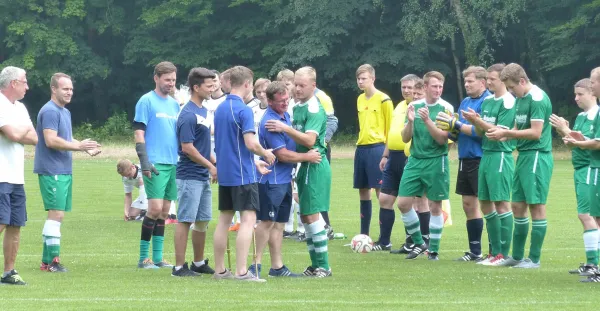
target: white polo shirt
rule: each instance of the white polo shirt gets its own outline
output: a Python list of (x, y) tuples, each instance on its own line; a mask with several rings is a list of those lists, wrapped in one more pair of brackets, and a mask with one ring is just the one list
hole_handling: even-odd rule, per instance
[[(0, 133), (0, 182), (15, 184), (24, 184), (24, 145), (14, 142), (8, 139), (4, 134)], [(0, 92), (0, 128), (7, 125), (20, 126), (32, 126), (32, 122), (30, 118), (26, 107), (21, 102), (17, 101), (13, 104)]]

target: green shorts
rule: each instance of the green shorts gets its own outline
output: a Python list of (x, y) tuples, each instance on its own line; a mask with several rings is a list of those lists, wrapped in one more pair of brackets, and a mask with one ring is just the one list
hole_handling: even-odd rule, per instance
[(515, 168), (512, 153), (507, 152), (489, 151), (484, 151), (480, 164), (478, 174), (478, 198), (482, 201), (489, 201), (498, 202), (503, 201), (510, 202), (511, 198), (511, 190)]
[(533, 150), (529, 151), (520, 151), (516, 163), (516, 167), (513, 182), (513, 189), (512, 202), (524, 202), (528, 204), (546, 204), (553, 167), (553, 157), (551, 152), (542, 152)]
[(159, 173), (159, 175), (152, 173), (151, 178), (144, 176), (143, 179), (146, 193), (148, 199), (162, 199), (172, 201), (177, 201), (176, 166), (177, 165), (163, 164), (154, 164), (155, 167)]
[(298, 191), (300, 210), (300, 215), (310, 215), (329, 211), (330, 203), (331, 177), (331, 169), (329, 163), (324, 159), (320, 163), (316, 164), (310, 163), (302, 163), (297, 173), (296, 180)]
[(591, 184), (590, 186), (591, 168), (589, 167), (585, 167), (574, 170), (574, 180), (575, 188), (577, 203), (577, 210), (578, 214), (590, 214), (590, 192)]
[(600, 168), (591, 168), (590, 172), (589, 195), (589, 200), (590, 208), (589, 212), (591, 216), (596, 217), (600, 217)]
[(53, 210), (57, 210), (66, 212), (70, 212), (72, 208), (72, 175), (38, 175), (40, 189), (45, 211)]
[(448, 157), (446, 155), (434, 158), (421, 159), (410, 156), (408, 159), (403, 172), (398, 195), (402, 197), (407, 197), (422, 196), (425, 191), (428, 199), (435, 201), (441, 201), (449, 198), (449, 172)]

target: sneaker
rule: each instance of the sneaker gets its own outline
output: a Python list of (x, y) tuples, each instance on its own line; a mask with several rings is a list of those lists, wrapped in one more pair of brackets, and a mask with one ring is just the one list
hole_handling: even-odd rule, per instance
[(391, 251), (392, 244), (391, 243), (386, 245), (381, 244), (378, 240), (377, 242), (375, 242), (373, 246), (372, 251)]
[(428, 255), (428, 260), (432, 260), (437, 261), (439, 260), (438, 253), (436, 252), (429, 252)]
[(487, 263), (486, 263), (482, 265), (491, 266), (501, 266), (505, 259), (502, 254), (498, 254), (498, 255), (494, 257)]
[(600, 272), (598, 269), (598, 267), (592, 264), (588, 265), (585, 265), (584, 267), (584, 271), (582, 271), (579, 275), (581, 276), (588, 277), (600, 274)]
[(173, 268), (174, 266), (175, 265), (171, 264), (165, 260), (163, 259), (161, 262), (155, 263), (155, 267), (156, 266), (159, 268)]
[(331, 226), (330, 225), (326, 225), (325, 227), (327, 236), (329, 240), (333, 240), (334, 238), (334, 232)]
[(518, 268), (527, 269), (540, 268), (540, 263), (534, 263), (528, 258), (527, 258), (517, 265), (516, 265), (511, 268)]
[(406, 259), (414, 259), (418, 257), (420, 255), (424, 253), (427, 249), (427, 245), (426, 244), (422, 244), (420, 245), (414, 245), (413, 249), (412, 250), (406, 257)]
[(481, 265), (490, 265), (488, 264), (492, 261), (491, 260), (495, 258), (495, 257), (490, 254), (488, 254), (483, 260), (476, 262), (476, 264)]
[[(255, 264), (251, 264), (248, 269), (248, 271), (252, 273), (254, 275), (260, 277), (261, 271), (262, 271), (262, 267), (260, 263), (255, 266)], [(257, 265), (258, 269), (258, 273), (256, 272), (256, 267)]]
[(215, 273), (213, 274), (213, 278), (216, 280), (223, 280), (230, 279), (234, 279), (234, 277), (232, 273), (227, 269), (224, 269), (226, 270), (222, 273)]
[(148, 258), (147, 258), (138, 263), (138, 268), (147, 269), (158, 269), (159, 267), (152, 262), (153, 261)]
[(391, 250), (390, 253), (395, 254), (409, 254), (412, 250), (414, 248), (414, 244), (410, 245), (408, 245), (405, 243), (399, 248), (401, 249), (395, 250)]
[(192, 261), (191, 265), (190, 270), (197, 273), (204, 274), (214, 274), (215, 272), (208, 264), (208, 259), (205, 259), (203, 260), (204, 264), (200, 266), (196, 266)]
[(283, 234), (283, 238), (289, 238), (295, 234), (295, 230), (294, 232), (286, 231), (284, 229)]
[(15, 269), (14, 271), (14, 269), (9, 272), (9, 274), (1, 278), (0, 281), (1, 284), (16, 285), (27, 285)]
[(288, 236), (285, 235), (285, 230), (284, 232), (284, 236), (282, 237), (289, 239), (297, 239), (299, 234), (299, 232), (297, 231), (295, 231)]
[(52, 262), (53, 263), (48, 264), (47, 267), (46, 271), (51, 272), (58, 272), (62, 273), (63, 272), (67, 272), (67, 269), (60, 263), (60, 259), (59, 257), (55, 257)]
[(240, 227), (240, 223), (236, 223), (238, 222), (234, 223), (236, 224), (230, 225), (229, 231), (238, 231)]
[(238, 276), (237, 274), (235, 277), (235, 279), (239, 281), (262, 282), (266, 282), (266, 280), (265, 279), (261, 279), (255, 276), (252, 272), (248, 271), (247, 272), (247, 273), (243, 275)]
[(455, 261), (466, 261), (464, 262), (472, 261), (479, 262), (477, 261), (482, 261), (483, 259), (482, 255), (476, 255), (470, 252), (465, 252), (465, 255), (459, 258), (454, 260)]
[(589, 277), (585, 279), (581, 279), (580, 282), (589, 283), (593, 283), (600, 282), (600, 275), (592, 275), (594, 276), (589, 276)]
[(303, 275), (306, 276), (315, 276), (315, 274), (316, 268), (311, 267), (313, 266), (309, 266), (304, 270)]
[(202, 275), (193, 271), (188, 268), (188, 264), (187, 262), (178, 270), (177, 271), (175, 267), (172, 268), (172, 272), (171, 274), (172, 276), (181, 277), (193, 277), (200, 276)]
[(332, 272), (331, 269), (327, 270), (326, 270), (323, 268), (316, 268), (314, 272), (314, 276), (318, 278), (323, 278), (332, 276)]
[(583, 263), (582, 262), (578, 268), (573, 270), (569, 270), (570, 275), (571, 274), (575, 274), (580, 275), (581, 273), (585, 271), (585, 266), (587, 266)]
[(502, 263), (497, 265), (497, 266), (512, 267), (517, 265), (521, 263), (524, 260), (516, 260), (509, 256), (510, 257), (505, 258)]
[(306, 240), (306, 236), (304, 232), (302, 232), (298, 234), (297, 239), (300, 242), (305, 242)]
[(271, 268), (269, 271), (268, 276), (271, 277), (299, 277), (302, 275), (292, 273), (284, 264), (280, 269), (275, 269)]

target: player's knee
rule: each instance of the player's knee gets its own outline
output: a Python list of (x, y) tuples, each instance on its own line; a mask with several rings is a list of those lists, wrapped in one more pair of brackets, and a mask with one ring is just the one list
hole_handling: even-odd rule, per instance
[(206, 232), (208, 228), (208, 221), (197, 221), (199, 222), (195, 222), (191, 227), (192, 230), (198, 232)]
[(399, 209), (402, 213), (406, 213), (409, 212), (412, 207), (413, 199), (412, 197), (399, 197), (397, 201), (397, 205)]

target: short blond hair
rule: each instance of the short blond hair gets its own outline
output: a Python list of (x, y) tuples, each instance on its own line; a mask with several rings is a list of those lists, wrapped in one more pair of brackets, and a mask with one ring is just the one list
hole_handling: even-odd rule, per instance
[(416, 80), (413, 88), (416, 89), (423, 89), (424, 87), (424, 83), (423, 79), (420, 79), (420, 78)]
[(375, 71), (374, 67), (369, 64), (364, 64), (360, 66), (359, 66), (357, 70), (356, 71), (356, 77), (358, 78), (359, 75), (364, 73), (368, 73), (373, 77), (375, 77)]
[(582, 88), (589, 92), (592, 92), (591, 79), (589, 78), (585, 78), (580, 80), (573, 86), (576, 88)]
[(596, 80), (600, 82), (600, 67), (597, 67), (595, 68), (591, 71), (590, 78), (594, 77), (595, 76), (596, 76)]
[(246, 67), (242, 66), (236, 66), (230, 69), (230, 79), (229, 77), (230, 83), (232, 88), (239, 87), (243, 86), (246, 82), (249, 82), (252, 86), (254, 76), (252, 70)]
[(443, 83), (445, 80), (444, 75), (441, 73), (437, 71), (432, 71), (428, 72), (424, 75), (423, 80), (425, 85), (428, 84), (430, 79), (433, 78), (440, 80)]
[(473, 74), (477, 80), (485, 80), (487, 77), (487, 73), (486, 69), (480, 66), (469, 66), (469, 67), (465, 69), (462, 73), (463, 74), (463, 78), (465, 78), (468, 76)]
[(317, 78), (316, 74), (316, 70), (312, 67), (308, 66), (306, 66), (297, 70), (295, 73), (296, 76), (304, 76), (308, 77), (311, 81), (316, 82), (316, 78)]
[(529, 79), (524, 69), (518, 64), (514, 63), (510, 63), (503, 69), (500, 75), (500, 78), (502, 82), (510, 81), (514, 83), (519, 83), (521, 78), (525, 80), (525, 81), (529, 82)]
[(260, 78), (256, 80), (254, 84), (254, 89), (256, 89), (264, 85), (268, 85), (267, 86), (272, 82), (268, 79), (264, 78)]
[(122, 159), (118, 161), (117, 166), (117, 172), (121, 175), (128, 171), (133, 164), (130, 160), (126, 159)]
[(276, 77), (276, 80), (279, 81), (285, 82), (286, 81), (293, 81), (294, 79), (294, 73), (292, 70), (288, 69), (284, 69), (280, 71), (279, 72)]

